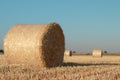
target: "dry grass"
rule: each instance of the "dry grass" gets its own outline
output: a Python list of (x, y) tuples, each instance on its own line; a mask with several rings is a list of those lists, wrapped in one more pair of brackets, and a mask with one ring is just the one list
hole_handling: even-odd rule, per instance
[(5, 61), (4, 57), (2, 54), (0, 57), (0, 60), (2, 60), (0, 64), (0, 80), (120, 80), (120, 56), (112, 56), (112, 59), (111, 56), (104, 56), (101, 58), (94, 58), (91, 56), (78, 56), (66, 57), (64, 58), (64, 62), (63, 66), (59, 67), (44, 69), (46, 68), (33, 68), (32, 66), (18, 65), (8, 65), (4, 63)]
[(79, 55), (77, 56), (67, 57), (65, 56), (64, 62), (69, 62), (82, 63), (120, 63), (120, 56), (110, 56), (112, 55), (108, 56), (110, 55), (106, 56), (101, 57), (103, 58), (99, 57), (93, 58), (92, 55), (85, 55), (87, 56), (83, 55), (84, 56)]

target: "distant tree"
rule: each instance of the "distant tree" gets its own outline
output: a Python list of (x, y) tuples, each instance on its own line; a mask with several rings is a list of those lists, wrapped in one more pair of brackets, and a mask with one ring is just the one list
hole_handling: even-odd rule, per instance
[(109, 52), (105, 51), (104, 50), (104, 54), (107, 54)]
[(76, 53), (76, 51), (71, 52), (74, 53)]
[(5, 51), (1, 50), (0, 51), (1, 52), (3, 53)]
[(90, 55), (90, 53), (87, 53), (87, 55)]

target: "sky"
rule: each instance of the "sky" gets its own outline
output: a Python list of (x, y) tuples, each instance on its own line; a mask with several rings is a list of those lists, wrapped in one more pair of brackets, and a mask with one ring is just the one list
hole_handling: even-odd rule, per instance
[(18, 24), (44, 24), (52, 22), (56, 22), (60, 24), (63, 30), (65, 37), (65, 47), (70, 50), (82, 52), (90, 52), (94, 49), (101, 49), (110, 52), (120, 52), (120, 0), (0, 0), (0, 49), (3, 49), (3, 43), (5, 36), (7, 32), (13, 25)]

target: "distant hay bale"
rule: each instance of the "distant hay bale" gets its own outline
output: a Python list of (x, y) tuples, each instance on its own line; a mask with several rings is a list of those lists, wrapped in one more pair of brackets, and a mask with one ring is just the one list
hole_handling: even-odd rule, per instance
[(63, 62), (65, 44), (64, 39), (64, 35), (62, 29), (61, 29), (59, 24), (55, 23), (51, 23), (49, 24), (18, 24), (12, 27), (7, 34), (5, 39), (4, 42), (4, 47), (5, 57), (6, 59), (8, 64), (24, 64), (37, 66), (42, 67), (52, 67), (61, 65)]
[(67, 49), (64, 53), (65, 56), (72, 56), (72, 51), (68, 50)]
[(93, 57), (102, 57), (102, 50), (98, 49), (94, 49), (92, 53)]

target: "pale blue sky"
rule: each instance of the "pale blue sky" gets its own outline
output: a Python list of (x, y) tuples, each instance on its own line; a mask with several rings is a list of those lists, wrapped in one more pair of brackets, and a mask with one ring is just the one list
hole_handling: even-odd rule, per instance
[(120, 31), (120, 0), (0, 0), (0, 49), (3, 48), (2, 43), (3, 45), (3, 40), (6, 34), (6, 33), (10, 28), (11, 27), (16, 24), (23, 24), (21, 23), (28, 24), (37, 24), (53, 22), (58, 22), (61, 26), (64, 32), (66, 41), (66, 49), (69, 49), (82, 52), (90, 52), (93, 50), (91, 49), (97, 48), (105, 50), (112, 52), (120, 52), (120, 35), (119, 37)]

